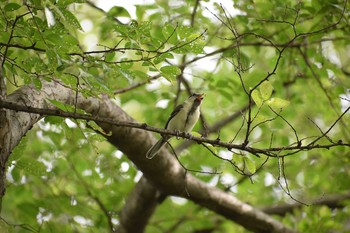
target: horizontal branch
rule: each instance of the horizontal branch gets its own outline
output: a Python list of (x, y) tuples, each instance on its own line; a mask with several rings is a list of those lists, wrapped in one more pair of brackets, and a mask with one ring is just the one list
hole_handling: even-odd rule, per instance
[(5, 46), (9, 48), (17, 48), (25, 50), (33, 50), (41, 52), (45, 52), (46, 50), (41, 48), (35, 47), (36, 43), (31, 44), (33, 45), (28, 46), (19, 44), (15, 44), (7, 43), (0, 42), (0, 46)]
[(0, 108), (12, 109), (12, 110), (25, 112), (38, 114), (42, 116), (56, 116), (89, 121), (94, 121), (98, 123), (106, 123), (117, 126), (135, 128), (158, 133), (162, 135), (170, 135), (191, 140), (200, 143), (206, 143), (211, 145), (225, 148), (229, 150), (236, 150), (245, 151), (255, 155), (263, 154), (270, 157), (283, 157), (283, 155), (279, 155), (280, 152), (289, 151), (288, 156), (292, 152), (297, 152), (316, 149), (329, 149), (333, 147), (350, 147), (350, 143), (345, 143), (340, 140), (334, 143), (322, 144), (309, 144), (304, 146), (300, 143), (295, 145), (266, 148), (259, 148), (248, 146), (244, 144), (235, 144), (221, 141), (217, 139), (212, 139), (194, 136), (188, 133), (172, 131), (147, 125), (146, 123), (141, 123), (121, 121), (113, 119), (100, 117), (87, 114), (83, 114), (72, 112), (66, 112), (58, 109), (38, 108), (27, 106), (5, 101), (0, 101)]
[[(350, 199), (350, 192), (349, 192), (345, 194), (335, 194), (320, 198), (311, 202), (312, 207), (313, 206), (318, 205), (324, 205), (329, 207), (330, 208), (341, 208), (345, 206), (343, 202)], [(284, 216), (286, 214), (291, 212), (304, 206), (306, 206), (300, 203), (295, 203), (293, 204), (289, 204), (277, 205), (275, 206), (262, 208), (262, 209), (265, 213)]]

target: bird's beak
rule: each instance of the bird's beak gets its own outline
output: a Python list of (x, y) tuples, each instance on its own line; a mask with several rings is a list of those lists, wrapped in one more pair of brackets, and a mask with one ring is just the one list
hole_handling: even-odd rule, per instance
[(200, 94), (197, 96), (197, 98), (200, 102), (201, 101), (202, 101), (204, 97), (204, 93)]

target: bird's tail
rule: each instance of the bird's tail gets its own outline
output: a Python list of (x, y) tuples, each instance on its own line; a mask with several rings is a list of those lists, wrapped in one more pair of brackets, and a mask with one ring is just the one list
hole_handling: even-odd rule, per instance
[(148, 150), (146, 154), (146, 158), (151, 159), (157, 154), (162, 147), (166, 144), (167, 140), (168, 139), (162, 138), (158, 140), (156, 144), (155, 144)]

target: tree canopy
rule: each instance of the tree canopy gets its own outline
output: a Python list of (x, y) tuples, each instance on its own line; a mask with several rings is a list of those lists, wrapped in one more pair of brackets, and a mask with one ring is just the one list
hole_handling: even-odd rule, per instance
[[(348, 232), (350, 211), (350, 115), (350, 50), (349, 4), (347, 0), (303, 1), (228, 0), (224, 1), (197, 0), (133, 2), (104, 7), (109, 1), (62, 0), (2, 0), (0, 4), (0, 191), (1, 203), (0, 232)], [(191, 134), (162, 129), (173, 109), (194, 92), (205, 93), (199, 121)], [(154, 159), (145, 159), (146, 151), (164, 134), (176, 135)]]

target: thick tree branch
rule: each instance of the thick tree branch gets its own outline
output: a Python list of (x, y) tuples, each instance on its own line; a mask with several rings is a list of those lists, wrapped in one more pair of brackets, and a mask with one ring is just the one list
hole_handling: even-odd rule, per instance
[[(0, 108), (0, 211), (1, 209), (2, 198), (5, 194), (6, 187), (5, 177), (6, 179), (6, 163), (10, 154), (14, 147), (18, 144), (21, 139), (32, 126), (35, 123), (40, 119), (40, 115), (23, 112), (17, 112), (4, 108)], [(36, 95), (38, 92), (34, 90), (24, 95), (18, 92), (11, 95), (12, 97), (2, 96), (6, 94), (6, 87), (5, 78), (2, 72), (2, 66), (1, 69), (1, 82), (2, 94), (0, 98), (0, 103), (5, 99), (13, 102), (18, 103), (25, 105), (31, 101), (32, 97)], [(37, 101), (43, 104), (42, 99)]]
[(143, 177), (136, 185), (129, 195), (123, 208), (120, 213), (120, 224), (116, 232), (119, 233), (126, 233), (130, 232), (135, 233), (143, 233), (147, 223), (152, 214), (159, 203), (158, 199), (161, 193)]
[[(5, 177), (7, 154), (9, 153), (8, 148), (10, 137), (9, 130), (9, 110), (5, 109), (0, 109), (0, 211), (1, 213), (2, 201), (2, 197), (4, 196), (5, 192)], [(0, 101), (2, 101), (6, 99), (6, 84), (2, 65), (0, 65)], [(0, 59), (0, 63), (3, 64), (2, 59)]]
[[(3, 66), (0, 66), (0, 100), (4, 100), (6, 96), (6, 86), (5, 77), (3, 71)], [(2, 63), (2, 59), (0, 57), (0, 63)]]
[[(163, 193), (171, 195), (181, 196), (224, 216), (250, 230), (257, 232), (295, 232), (259, 210), (249, 205), (242, 202), (234, 197), (215, 187), (211, 187), (189, 174), (185, 174), (185, 170), (181, 167), (173, 156), (163, 147), (158, 156), (152, 160), (146, 159), (145, 154), (151, 145), (156, 141), (149, 132), (136, 128), (124, 127), (98, 122), (100, 126), (106, 131), (111, 131), (112, 135), (107, 137), (110, 142), (121, 150), (144, 174), (147, 179)], [(98, 116), (103, 118), (116, 119), (122, 122), (136, 122), (110, 100), (106, 98), (97, 99), (93, 98), (86, 99), (79, 95), (77, 101), (73, 91), (55, 82), (48, 83), (44, 82), (41, 92), (30, 86), (24, 87), (9, 96), (7, 101), (16, 102), (22, 102), (24, 106), (30, 105), (36, 108), (55, 108), (46, 103), (45, 99), (53, 99), (68, 104), (77, 103), (77, 107), (85, 110), (94, 116)], [(9, 128), (12, 131), (20, 130), (21, 133), (17, 134), (13, 133), (14, 141), (18, 142), (24, 134), (41, 116), (37, 114), (30, 114), (22, 112), (9, 111), (12, 117), (17, 123), (10, 122)], [(12, 143), (15, 147), (18, 143)]]

